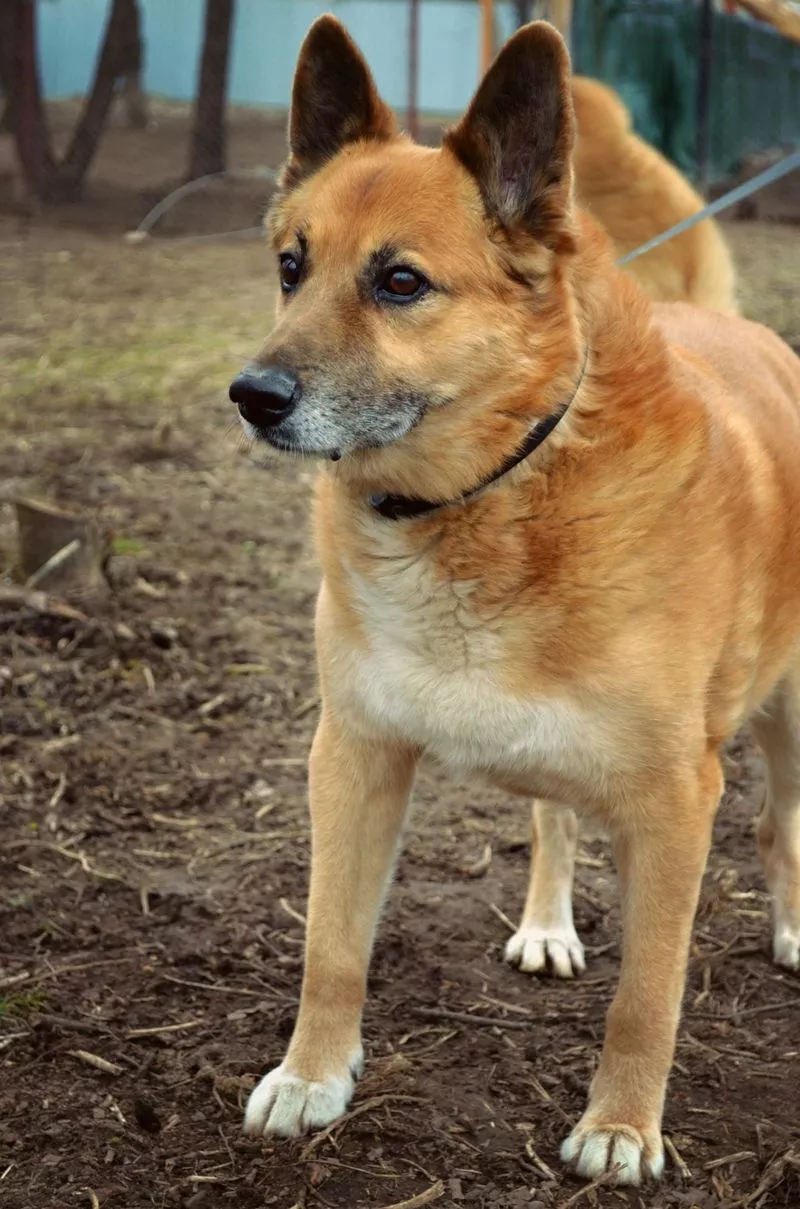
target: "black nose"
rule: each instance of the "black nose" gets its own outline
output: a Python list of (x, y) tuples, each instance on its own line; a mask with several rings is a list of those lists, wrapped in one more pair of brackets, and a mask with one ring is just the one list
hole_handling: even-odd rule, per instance
[(237, 404), (240, 415), (255, 427), (266, 428), (275, 426), (288, 416), (298, 402), (301, 390), (299, 381), (289, 371), (274, 367), (250, 367), (236, 377), (229, 388), (230, 400)]

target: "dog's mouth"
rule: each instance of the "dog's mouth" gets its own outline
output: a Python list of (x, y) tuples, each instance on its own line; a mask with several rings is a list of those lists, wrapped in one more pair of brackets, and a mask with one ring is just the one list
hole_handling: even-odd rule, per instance
[(341, 459), (342, 451), (338, 447), (326, 448), (311, 448), (285, 436), (273, 429), (264, 429), (245, 423), (245, 427), (247, 434), (255, 443), (268, 445), (272, 449), (279, 453), (301, 457), (337, 461)]
[(278, 453), (312, 459), (336, 461), (347, 455), (377, 451), (403, 440), (424, 419), (428, 409), (426, 402), (417, 397), (405, 396), (401, 405), (393, 407), (383, 400), (354, 407), (349, 399), (344, 405), (316, 408), (300, 406), (276, 424), (256, 424), (240, 405), (239, 410), (245, 432), (254, 442), (267, 445)]

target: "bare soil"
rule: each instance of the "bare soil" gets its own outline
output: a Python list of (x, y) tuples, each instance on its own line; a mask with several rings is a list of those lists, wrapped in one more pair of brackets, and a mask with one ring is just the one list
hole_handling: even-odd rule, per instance
[[(127, 246), (120, 239), (185, 154), (177, 120), (172, 134), (113, 131), (85, 204), (31, 221), (0, 216), (1, 481), (4, 498), (18, 491), (89, 511), (112, 531), (111, 592), (70, 599), (78, 618), (0, 602), (0, 1201), (8, 1209), (300, 1206), (346, 1209), (431, 1204), (479, 1209), (583, 1205), (713, 1209), (800, 1205), (800, 981), (769, 964), (768, 906), (751, 832), (763, 785), (761, 763), (746, 733), (729, 747), (727, 787), (697, 922), (665, 1128), (677, 1155), (659, 1189), (587, 1191), (558, 1164), (558, 1143), (582, 1111), (620, 961), (617, 888), (607, 844), (591, 832), (582, 839), (576, 900), (578, 928), (588, 945), (589, 971), (580, 981), (532, 980), (502, 964), (502, 946), (522, 904), (528, 863), (527, 805), (474, 785), (458, 786), (425, 774), (376, 949), (365, 1026), (369, 1062), (349, 1115), (329, 1133), (291, 1143), (252, 1142), (239, 1132), (244, 1100), (260, 1074), (280, 1059), (297, 1007), (309, 851), (304, 764), (318, 709), (310, 625), (317, 576), (306, 538), (310, 472), (281, 464), (258, 465), (240, 445), (225, 387), (271, 323), (273, 280), (269, 256), (257, 243)], [(742, 270), (746, 307), (799, 344), (800, 230), (743, 224), (728, 229)], [(220, 230), (228, 203), (208, 200), (171, 230)], [(0, 585), (12, 583), (14, 544), (11, 508), (0, 512)], [(261, 161), (278, 162), (277, 133)], [(230, 225), (252, 222), (248, 201)]]

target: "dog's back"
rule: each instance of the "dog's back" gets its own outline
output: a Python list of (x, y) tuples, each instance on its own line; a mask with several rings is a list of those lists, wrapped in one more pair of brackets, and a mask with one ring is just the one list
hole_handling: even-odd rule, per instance
[[(632, 131), (630, 115), (618, 95), (597, 80), (573, 76), (572, 92), (578, 127), (574, 162), (577, 198), (608, 231), (619, 254), (626, 254), (685, 218), (700, 211), (705, 203), (683, 176), (662, 155)], [(655, 301), (687, 301), (726, 313), (736, 313), (735, 276), (730, 253), (716, 224), (710, 218), (630, 263), (628, 270)]]

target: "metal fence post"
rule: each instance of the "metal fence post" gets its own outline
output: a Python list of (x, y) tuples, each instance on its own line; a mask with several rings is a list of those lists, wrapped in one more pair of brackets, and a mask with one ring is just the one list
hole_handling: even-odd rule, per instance
[(701, 0), (698, 27), (698, 63), (696, 125), (696, 181), (702, 193), (707, 189), (708, 183), (710, 152), (711, 89), (714, 47), (714, 27), (713, 0)]

